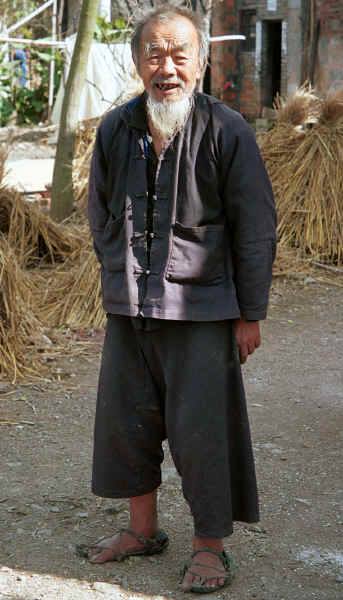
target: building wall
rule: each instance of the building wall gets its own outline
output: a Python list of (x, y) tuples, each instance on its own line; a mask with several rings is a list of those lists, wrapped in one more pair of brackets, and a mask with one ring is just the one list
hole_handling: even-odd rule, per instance
[(303, 16), (303, 6), (301, 0), (289, 0), (288, 5), (287, 30), (285, 46), (285, 80), (281, 95), (292, 95), (302, 82), (302, 72), (303, 36), (303, 28), (302, 24)]
[(317, 18), (320, 19), (320, 30), (317, 53), (316, 70), (315, 68), (314, 80), (316, 87), (322, 94), (326, 94), (328, 90), (333, 91), (343, 86), (343, 0), (317, 0)]
[[(312, 72), (310, 67), (314, 45), (316, 58), (313, 78), (313, 82), (318, 90), (324, 94), (329, 90), (343, 86), (343, 0), (316, 0), (316, 7), (310, 20), (309, 13), (312, 0), (223, 0), (214, 4), (212, 19), (212, 35), (228, 33), (246, 33), (245, 28), (249, 20), (247, 16), (256, 20), (254, 45), (240, 42), (226, 42), (213, 46), (211, 50), (211, 92), (250, 119), (261, 116), (264, 106), (271, 107), (277, 90), (283, 96), (292, 94)], [(303, 56), (306, 43), (305, 23), (311, 23), (311, 32), (307, 55)], [(320, 20), (319, 38), (316, 45), (314, 32)]]
[[(241, 84), (241, 80), (244, 64), (242, 64), (238, 50), (239, 41), (225, 41), (223, 42), (213, 43), (211, 47), (210, 65), (211, 75), (211, 93), (225, 102), (234, 108), (239, 109), (240, 104)], [(212, 13), (211, 26), (211, 36), (219, 36), (228, 33), (238, 33), (238, 13), (235, 0), (224, 0), (221, 3), (215, 2)]]
[(211, 91), (234, 108), (238, 110), (248, 118), (254, 118), (261, 115), (263, 106), (267, 105), (272, 106), (272, 95), (270, 89), (272, 85), (271, 63), (273, 55), (267, 42), (269, 34), (277, 35), (279, 39), (280, 60), (280, 82), (277, 87), (281, 93), (285, 93), (287, 89), (288, 74), (287, 65), (287, 53), (286, 48), (288, 31), (288, 0), (225, 0), (214, 5), (212, 17), (212, 35), (218, 35), (226, 33), (242, 33), (246, 35), (245, 25), (251, 33), (248, 23), (250, 14), (255, 23), (254, 28), (255, 44), (247, 44), (243, 42), (224, 42), (221, 47), (214, 46), (211, 51), (212, 77)]

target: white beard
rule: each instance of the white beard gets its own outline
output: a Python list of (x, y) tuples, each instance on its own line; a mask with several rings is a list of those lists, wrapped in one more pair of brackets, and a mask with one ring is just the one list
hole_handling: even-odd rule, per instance
[(152, 96), (148, 94), (147, 105), (147, 112), (152, 125), (164, 142), (173, 137), (178, 132), (182, 130), (187, 120), (193, 105), (193, 94), (187, 95), (178, 101), (170, 102), (166, 101), (162, 102), (157, 102)]

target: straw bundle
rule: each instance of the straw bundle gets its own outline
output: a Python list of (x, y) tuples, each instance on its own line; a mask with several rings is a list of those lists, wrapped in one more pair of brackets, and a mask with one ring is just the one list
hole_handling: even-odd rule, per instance
[(341, 88), (336, 91), (330, 94), (325, 101), (322, 106), (320, 118), (320, 123), (324, 125), (336, 127), (337, 126), (342, 125), (343, 117), (343, 88)]
[(74, 228), (56, 224), (33, 203), (25, 202), (16, 190), (0, 184), (0, 231), (7, 235), (9, 244), (14, 251), (21, 266), (26, 267), (36, 266), (43, 262), (52, 263), (62, 261), (80, 246), (78, 230)]
[(343, 259), (343, 180), (342, 176), (343, 160), (343, 89), (322, 102), (316, 101), (302, 93), (289, 99), (286, 104), (278, 108), (277, 121), (275, 127), (264, 135), (261, 144), (261, 149), (272, 183), (275, 195), (278, 213), (279, 256), (284, 248), (299, 248), (304, 257), (310, 257), (326, 262), (342, 263)]
[(89, 146), (93, 144), (98, 124), (100, 123), (101, 118), (97, 117), (81, 121), (78, 125), (76, 136), (76, 142), (75, 147), (74, 158), (81, 158), (85, 153), (88, 150)]
[(7, 159), (8, 153), (8, 147), (6, 147), (3, 145), (1, 145), (0, 148), (0, 185), (3, 180), (6, 172), (5, 169), (5, 164)]
[(33, 310), (33, 283), (29, 275), (21, 269), (12, 250), (4, 236), (0, 236), (0, 376), (4, 375), (14, 381), (21, 376), (38, 374), (38, 363), (35, 357), (35, 350), (33, 341), (42, 328)]
[(278, 124), (284, 123), (290, 126), (298, 127), (301, 126), (318, 121), (321, 111), (322, 101), (316, 96), (312, 87), (306, 85), (299, 88), (293, 96), (285, 100), (281, 97), (277, 96), (274, 104), (274, 108), (276, 112), (276, 120)]
[(94, 145), (97, 126), (100, 120), (98, 119), (90, 119), (81, 123), (78, 129), (77, 136), (77, 140), (75, 156), (73, 163), (73, 177), (74, 197), (77, 208), (81, 213), (86, 214), (87, 210), (88, 184), (90, 165)]
[(14, 132), (13, 130), (9, 130), (9, 131), (6, 138), (6, 142), (3, 142), (0, 146), (0, 185), (3, 181), (4, 177), (6, 173), (5, 165), (13, 142)]
[(75, 329), (92, 327), (101, 328), (105, 323), (105, 314), (102, 307), (101, 292), (100, 266), (95, 255), (89, 234), (84, 230), (82, 234), (85, 240), (84, 245), (80, 252), (76, 251), (64, 264), (54, 268), (49, 278), (44, 296), (36, 299), (40, 304), (40, 315), (43, 322), (54, 326), (66, 325)]

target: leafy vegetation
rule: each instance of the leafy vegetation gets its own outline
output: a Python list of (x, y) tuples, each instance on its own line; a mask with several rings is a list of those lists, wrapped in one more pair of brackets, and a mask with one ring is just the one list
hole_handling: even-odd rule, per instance
[(49, 88), (49, 69), (52, 56), (52, 52), (54, 52), (55, 64), (55, 85), (54, 94), (56, 94), (61, 79), (63, 64), (63, 60), (61, 54), (56, 50), (43, 52), (31, 49), (28, 61), (30, 62), (30, 70), (29, 85), (26, 87), (20, 87), (17, 82), (18, 76), (18, 66), (17, 61), (8, 62), (5, 56), (0, 57), (0, 126), (4, 126), (9, 122), (11, 118), (15, 118), (18, 125), (25, 125), (35, 124), (45, 120), (47, 116)]
[(127, 24), (125, 20), (121, 18), (117, 18), (113, 21), (109, 21), (104, 18), (97, 15), (94, 35), (94, 39), (101, 43), (116, 43), (126, 41), (128, 31)]

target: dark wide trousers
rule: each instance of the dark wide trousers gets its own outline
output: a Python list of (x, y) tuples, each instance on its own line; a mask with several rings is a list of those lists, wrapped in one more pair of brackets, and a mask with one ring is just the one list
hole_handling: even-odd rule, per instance
[(162, 441), (167, 437), (174, 462), (182, 481), (182, 489), (194, 519), (195, 536), (219, 538), (232, 534), (232, 521), (257, 522), (259, 517), (255, 473), (246, 405), (237, 348), (231, 321), (203, 322), (159, 321), (157, 327), (150, 330), (136, 327), (140, 320), (123, 316), (109, 315), (107, 325), (99, 382), (95, 427), (92, 490), (97, 495), (110, 498), (131, 497), (148, 494), (161, 484)]

